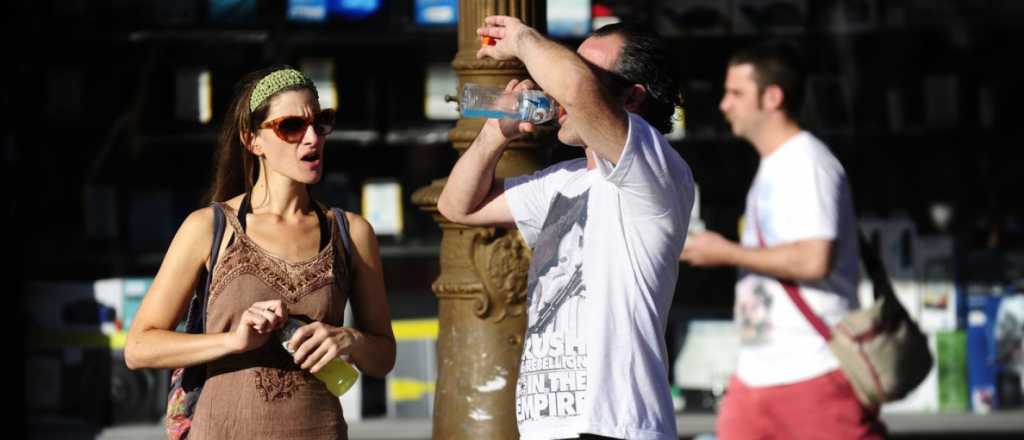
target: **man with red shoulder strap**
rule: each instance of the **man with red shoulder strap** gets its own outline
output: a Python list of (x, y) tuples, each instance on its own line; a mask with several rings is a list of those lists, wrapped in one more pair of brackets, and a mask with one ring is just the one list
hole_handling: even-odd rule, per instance
[(747, 198), (740, 244), (732, 242), (713, 232), (699, 233), (688, 239), (680, 258), (693, 266), (736, 266), (741, 269), (735, 291), (734, 317), (741, 337), (737, 367), (720, 410), (716, 430), (721, 440), (748, 439), (873, 439), (885, 437), (885, 428), (878, 419), (878, 408), (863, 408), (825, 341), (787, 295), (783, 283), (792, 283), (812, 311), (830, 327), (859, 306), (856, 293), (860, 275), (856, 222), (850, 188), (843, 168), (823, 142), (801, 128), (796, 120), (803, 100), (804, 74), (796, 49), (777, 43), (764, 43), (737, 53), (730, 60), (720, 107), (735, 135), (749, 141), (761, 157), (759, 166)]

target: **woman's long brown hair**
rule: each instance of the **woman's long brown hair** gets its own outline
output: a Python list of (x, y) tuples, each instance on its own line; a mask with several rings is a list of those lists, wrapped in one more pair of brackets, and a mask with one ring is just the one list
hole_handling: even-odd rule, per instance
[(214, 158), (214, 168), (212, 184), (204, 199), (205, 204), (225, 201), (234, 196), (251, 191), (260, 173), (260, 159), (250, 152), (242, 142), (242, 134), (251, 139), (256, 135), (259, 125), (266, 117), (269, 110), (269, 104), (274, 96), (285, 91), (306, 88), (302, 86), (286, 88), (269, 97), (254, 111), (249, 112), (249, 103), (253, 90), (259, 81), (272, 72), (290, 67), (286, 65), (279, 65), (246, 74), (235, 86), (235, 96), (231, 102), (221, 128)]

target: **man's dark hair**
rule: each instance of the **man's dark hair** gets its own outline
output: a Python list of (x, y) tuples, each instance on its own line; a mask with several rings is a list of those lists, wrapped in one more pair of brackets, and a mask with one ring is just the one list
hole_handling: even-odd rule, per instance
[(798, 119), (804, 101), (805, 81), (806, 75), (802, 57), (797, 47), (790, 43), (779, 41), (770, 41), (745, 48), (734, 54), (729, 61), (729, 66), (748, 64), (753, 66), (755, 82), (758, 88), (759, 98), (768, 86), (776, 84), (783, 92), (782, 110), (793, 120)]
[(641, 84), (647, 89), (647, 97), (640, 113), (649, 123), (663, 133), (669, 133), (672, 129), (672, 120), (677, 106), (682, 107), (682, 90), (681, 85), (682, 77), (675, 59), (662, 39), (650, 29), (620, 22), (604, 26), (593, 32), (592, 36), (602, 37), (612, 35), (618, 35), (623, 38), (624, 43), (615, 65), (613, 73), (630, 84)]

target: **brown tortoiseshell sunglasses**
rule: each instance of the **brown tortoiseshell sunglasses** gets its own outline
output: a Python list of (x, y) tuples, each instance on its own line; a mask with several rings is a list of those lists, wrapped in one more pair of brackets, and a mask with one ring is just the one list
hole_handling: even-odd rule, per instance
[(272, 129), (279, 138), (286, 142), (293, 143), (299, 143), (305, 135), (308, 126), (312, 125), (316, 133), (321, 136), (325, 136), (334, 130), (335, 119), (335, 109), (325, 109), (311, 117), (293, 116), (285, 116), (264, 122), (258, 127)]

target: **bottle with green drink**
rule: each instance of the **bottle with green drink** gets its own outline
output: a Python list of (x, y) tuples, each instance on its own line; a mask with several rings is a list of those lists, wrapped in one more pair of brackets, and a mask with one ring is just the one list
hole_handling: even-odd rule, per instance
[[(359, 372), (351, 365), (340, 357), (330, 361), (327, 365), (314, 375), (318, 379), (323, 382), (330, 392), (334, 395), (339, 397), (348, 391), (357, 380), (359, 376)], [(288, 320), (284, 327), (278, 332), (279, 339), (284, 349), (291, 355), (295, 352), (288, 347), (288, 343), (295, 331), (308, 324), (293, 318)]]

